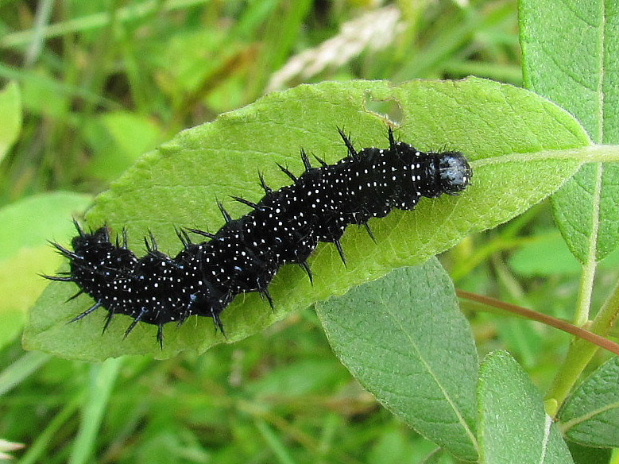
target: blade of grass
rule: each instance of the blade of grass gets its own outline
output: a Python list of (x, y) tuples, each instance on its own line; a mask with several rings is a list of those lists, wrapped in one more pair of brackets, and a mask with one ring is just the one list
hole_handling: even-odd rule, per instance
[(26, 353), (13, 363), (0, 374), (0, 396), (3, 395), (18, 385), (33, 373), (38, 372), (38, 370), (52, 358), (50, 355), (38, 352), (29, 352), (31, 353)]
[(123, 358), (107, 359), (103, 364), (92, 366), (93, 373), (89, 387), (89, 394), (87, 402), (83, 409), (82, 420), (79, 432), (74, 442), (69, 464), (81, 464), (89, 462), (93, 455), (98, 436), (99, 431), (110, 397), (112, 389), (115, 383), (119, 371), (124, 361)]
[[(46, 28), (43, 37), (46, 39), (63, 36), (68, 34), (101, 28), (107, 25), (110, 21), (110, 15), (106, 12), (101, 12), (84, 17), (53, 24)], [(117, 13), (119, 21), (130, 21), (144, 17), (160, 9), (162, 2), (155, 0), (146, 1), (139, 5), (131, 5), (119, 9)], [(0, 41), (0, 48), (10, 48), (28, 45), (35, 39), (38, 33), (36, 29), (7, 34)], [(207, 0), (174, 0), (163, 3), (163, 11), (172, 11), (210, 2)]]

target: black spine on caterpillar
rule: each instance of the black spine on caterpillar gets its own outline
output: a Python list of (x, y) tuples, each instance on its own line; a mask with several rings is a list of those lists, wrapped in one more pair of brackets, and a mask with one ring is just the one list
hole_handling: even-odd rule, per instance
[(443, 194), (455, 195), (464, 190), (471, 181), (472, 171), (464, 155), (458, 152), (424, 153), (405, 143), (397, 141), (389, 129), (389, 149), (367, 148), (357, 152), (348, 137), (340, 130), (349, 155), (332, 166), (319, 159), (320, 167), (312, 167), (306, 152), (301, 153), (306, 171), (298, 178), (284, 167), (279, 167), (294, 181), (291, 185), (272, 191), (260, 177), (266, 195), (257, 203), (234, 197), (239, 201), (251, 207), (252, 211), (238, 219), (233, 219), (219, 204), (226, 223), (215, 235), (191, 228), (187, 231), (206, 237), (201, 243), (193, 243), (184, 229), (177, 233), (184, 247), (174, 259), (158, 250), (153, 237), (145, 241), (148, 253), (140, 258), (127, 248), (126, 241), (113, 243), (106, 226), (87, 234), (75, 223), (79, 233), (72, 241), (73, 252), (57, 244), (53, 245), (70, 261), (70, 273), (47, 278), (76, 283), (80, 290), (75, 296), (86, 292), (96, 303), (73, 320), (79, 320), (102, 306), (109, 311), (105, 328), (114, 314), (125, 314), (135, 319), (127, 329), (126, 335), (140, 322), (158, 326), (157, 339), (163, 344), (163, 326), (170, 322), (182, 323), (191, 315), (212, 317), (220, 331), (224, 330), (220, 315), (239, 293), (258, 292), (273, 305), (268, 286), (282, 265), (294, 263), (304, 266), (311, 280), (312, 276), (307, 260), (321, 241), (334, 243), (345, 263), (340, 240), (348, 224), (367, 225), (369, 218), (386, 216), (394, 208), (412, 211), (422, 197), (437, 197)]

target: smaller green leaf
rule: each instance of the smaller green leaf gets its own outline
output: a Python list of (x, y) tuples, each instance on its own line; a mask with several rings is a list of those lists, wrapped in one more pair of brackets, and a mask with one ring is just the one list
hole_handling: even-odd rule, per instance
[(67, 192), (55, 192), (31, 196), (6, 206), (0, 209), (0, 224), (10, 224), (10, 227), (0, 228), (0, 261), (14, 256), (20, 249), (29, 247), (48, 246), (48, 240), (65, 242), (73, 236), (75, 231), (71, 218), (82, 214), (92, 200), (92, 196)]
[[(376, 436), (373, 440), (372, 448), (367, 453), (363, 462), (366, 464), (421, 464), (422, 461), (431, 451), (436, 449), (436, 445), (419, 437), (415, 437), (411, 440), (412, 433), (408, 431), (395, 421), (386, 426), (382, 426), (376, 430)], [(439, 464), (438, 460), (433, 464)], [(443, 455), (448, 454), (443, 451)]]
[[(515, 251), (509, 260), (510, 266), (519, 274), (526, 277), (568, 275), (579, 275), (582, 271), (582, 265), (571, 252), (559, 231), (552, 229), (540, 230)], [(613, 270), (619, 268), (619, 250), (615, 250), (600, 262), (600, 269)]]
[(488, 355), (482, 364), (479, 391), (480, 420), (479, 424), (480, 462), (487, 464), (548, 464), (553, 463), (562, 464), (573, 463), (569, 450), (553, 420), (545, 412), (542, 397), (527, 375), (513, 358), (506, 352), (498, 351)]
[(21, 94), (19, 88), (16, 83), (12, 82), (5, 87), (0, 93), (0, 161), (2, 160), (10, 148), (16, 140), (21, 130), (22, 122), (22, 113)]
[(509, 260), (510, 266), (519, 274), (526, 277), (538, 276), (571, 275), (576, 275), (581, 272), (582, 266), (570, 251), (565, 242), (558, 231), (549, 230), (539, 232), (515, 251)]
[(583, 166), (580, 171), (557, 192), (553, 198), (553, 203), (556, 221), (570, 249), (576, 258), (583, 264), (591, 260), (599, 261), (607, 257), (619, 244), (619, 204), (617, 200), (619, 196), (619, 166), (615, 163), (597, 163)]
[(332, 391), (341, 380), (341, 375), (344, 373), (342, 367), (334, 357), (305, 360), (292, 364), (274, 368), (266, 375), (258, 379), (247, 382), (244, 388), (245, 393), (255, 398), (270, 397), (289, 398)]
[(564, 405), (559, 415), (564, 432), (569, 439), (586, 446), (601, 447), (619, 447), (619, 357), (614, 357), (601, 366), (584, 382), (577, 388)]
[(454, 462), (450, 455), (448, 455), (443, 449), (439, 448), (435, 450), (422, 461), (421, 464), (439, 464), (452, 463)]
[(76, 214), (85, 209), (92, 199), (88, 196), (61, 192), (29, 197), (0, 209), (0, 223), (11, 225), (0, 229), (0, 294), (4, 296), (0, 300), (0, 316), (3, 322), (0, 332), (0, 347), (14, 339), (21, 331), (25, 322), (27, 311), (47, 286), (48, 282), (40, 274), (53, 274), (63, 260), (49, 244), (48, 240), (67, 240), (75, 230), (71, 222), (71, 215)]
[(334, 351), (355, 377), (387, 407), (423, 435), (463, 459), (473, 460), (477, 457), (474, 426), (475, 395), (478, 364), (474, 341), (468, 323), (460, 311), (451, 281), (435, 258), (423, 265), (396, 270), (383, 279), (358, 287), (347, 294), (317, 305), (317, 311)]
[(607, 448), (597, 448), (587, 447), (571, 441), (568, 441), (568, 445), (575, 464), (609, 464), (612, 456), (612, 450)]
[(102, 115), (89, 121), (85, 128), (85, 134), (94, 152), (95, 158), (89, 169), (94, 175), (107, 180), (113, 180), (119, 176), (138, 159), (140, 155), (155, 148), (157, 144), (163, 141), (163, 130), (151, 119), (144, 115), (121, 111), (117, 111)]

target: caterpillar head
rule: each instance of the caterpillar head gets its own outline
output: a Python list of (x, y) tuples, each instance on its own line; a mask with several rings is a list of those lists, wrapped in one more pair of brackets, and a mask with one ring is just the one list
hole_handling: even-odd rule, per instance
[(435, 174), (440, 190), (444, 193), (451, 195), (456, 195), (463, 191), (470, 183), (473, 173), (466, 157), (461, 152), (445, 152), (437, 155), (436, 164), (436, 170)]

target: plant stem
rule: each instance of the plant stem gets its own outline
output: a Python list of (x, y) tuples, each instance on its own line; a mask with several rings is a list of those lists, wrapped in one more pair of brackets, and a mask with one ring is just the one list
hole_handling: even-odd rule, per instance
[(520, 306), (493, 298), (461, 290), (456, 290), (459, 297), (478, 302), (491, 307), (497, 308), (528, 319), (534, 320), (567, 332), (585, 341), (603, 348), (615, 354), (619, 355), (619, 344), (616, 343), (602, 336), (580, 327), (574, 325), (569, 322)]
[(580, 283), (579, 293), (576, 314), (574, 320), (575, 325), (580, 326), (584, 326), (589, 319), (589, 315), (591, 306), (591, 300), (593, 288), (593, 282), (595, 277), (597, 266), (597, 262), (593, 259), (589, 259), (583, 267), (583, 274)]
[[(567, 397), (584, 370), (598, 350), (598, 346), (593, 345), (582, 339), (576, 339), (570, 348), (562, 367), (559, 370), (548, 393), (547, 398), (556, 401), (556, 410), (548, 412), (555, 414)], [(619, 315), (619, 281), (613, 291), (590, 326), (590, 331), (601, 336), (606, 336)]]

